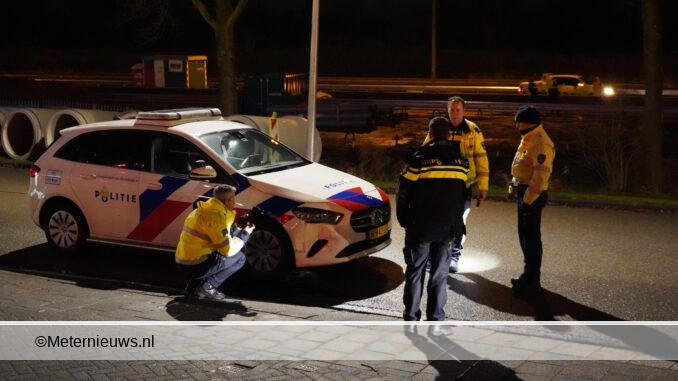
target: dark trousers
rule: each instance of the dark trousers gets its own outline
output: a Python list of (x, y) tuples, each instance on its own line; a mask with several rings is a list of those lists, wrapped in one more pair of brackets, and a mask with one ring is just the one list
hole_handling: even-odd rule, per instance
[(405, 307), (403, 315), (405, 321), (419, 321), (422, 315), (420, 308), (424, 285), (426, 270), (426, 264), (430, 259), (430, 271), (427, 289), (427, 299), (426, 316), (428, 321), (441, 321), (445, 320), (444, 308), (447, 301), (447, 280), (451, 240), (450, 236), (437, 240), (421, 240), (409, 228), (405, 237), (405, 246), (403, 250), (406, 264), (405, 277), (405, 286), (403, 300)]
[(528, 186), (524, 185), (519, 185), (517, 192), (518, 232), (520, 245), (524, 256), (524, 270), (521, 278), (528, 280), (539, 282), (543, 251), (542, 247), (541, 232), (541, 221), (542, 211), (546, 204), (548, 199), (548, 191), (542, 191), (539, 197), (530, 205), (524, 204), (522, 199)]
[(227, 257), (215, 252), (211, 254), (209, 258), (201, 263), (196, 265), (187, 265), (177, 264), (177, 267), (181, 273), (190, 278), (193, 284), (191, 287), (196, 286), (195, 283), (201, 283), (205, 281), (209, 282), (213, 287), (217, 288), (227, 279), (234, 274), (244, 266), (246, 259), (244, 254), (240, 252), (230, 257)]

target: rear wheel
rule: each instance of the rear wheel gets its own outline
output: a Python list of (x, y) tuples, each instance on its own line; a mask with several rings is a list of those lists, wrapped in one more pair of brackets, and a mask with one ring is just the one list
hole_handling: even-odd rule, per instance
[(294, 261), (291, 244), (285, 232), (280, 226), (268, 221), (257, 221), (256, 228), (252, 233), (247, 243), (244, 251), (247, 259), (248, 269), (254, 276), (262, 278), (272, 278), (281, 276), (293, 267)]
[(78, 208), (71, 204), (66, 202), (58, 202), (48, 208), (44, 218), (43, 227), (48, 243), (53, 247), (58, 250), (65, 253), (71, 253), (80, 249), (84, 244), (89, 234), (86, 222), (82, 214)]

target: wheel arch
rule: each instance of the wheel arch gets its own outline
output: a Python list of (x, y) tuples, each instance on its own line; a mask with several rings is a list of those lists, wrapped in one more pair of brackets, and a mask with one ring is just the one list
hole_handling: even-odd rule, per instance
[(260, 214), (253, 217), (251, 221), (255, 224), (256, 227), (252, 234), (256, 234), (257, 230), (264, 230), (275, 236), (278, 240), (283, 252), (283, 254), (287, 256), (287, 263), (283, 262), (283, 265), (270, 273), (266, 273), (255, 270), (248, 262), (247, 266), (250, 274), (258, 278), (269, 279), (280, 277), (290, 270), (296, 267), (296, 255), (292, 241), (292, 240), (288, 232), (281, 224), (277, 218), (268, 215)]
[(48, 217), (48, 212), (54, 205), (63, 204), (69, 205), (73, 207), (77, 211), (84, 222), (84, 227), (87, 238), (89, 236), (90, 232), (87, 220), (82, 210), (76, 203), (69, 199), (65, 197), (61, 196), (55, 196), (44, 202), (41, 208), (39, 216), (40, 228), (45, 229)]

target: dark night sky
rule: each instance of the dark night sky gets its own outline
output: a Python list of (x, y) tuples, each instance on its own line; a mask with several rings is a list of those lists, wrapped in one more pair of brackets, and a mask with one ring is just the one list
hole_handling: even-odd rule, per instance
[[(438, 0), (438, 45), (441, 50), (465, 51), (536, 51), (548, 53), (625, 53), (640, 54), (642, 50), (641, 0), (532, 0), (510, 1), (484, 0), (462, 1)], [(142, 10), (134, 10), (132, 0), (93, 1), (89, 0), (25, 0), (4, 2), (0, 32), (4, 37), (2, 45), (13, 47), (64, 50), (114, 50), (138, 53), (161, 52), (185, 52), (191, 54), (214, 51), (213, 32), (193, 8), (190, 0), (146, 0)], [(430, 42), (431, 0), (320, 0), (320, 51), (353, 46), (368, 46), (375, 44), (398, 51), (401, 47), (415, 46), (429, 48)], [(237, 27), (238, 46), (241, 51), (308, 49), (312, 0), (251, 0)], [(677, 53), (678, 33), (673, 19), (677, 1), (659, 0), (663, 17), (663, 42), (667, 53)], [(169, 4), (169, 18), (165, 19), (160, 37), (152, 40), (146, 36), (158, 13), (154, 6), (157, 2)]]
[[(640, 0), (523, 0), (518, 2), (489, 0), (460, 1), (438, 0), (439, 31), (441, 47), (493, 49), (547, 49), (625, 51), (638, 51), (642, 42)], [(6, 44), (64, 48), (84, 48), (98, 43), (103, 48), (131, 46), (140, 49), (176, 47), (182, 50), (189, 46), (212, 47), (211, 31), (194, 10), (189, 0), (175, 0), (170, 2), (171, 21), (166, 23), (165, 34), (161, 40), (144, 44), (138, 37), (144, 22), (133, 19), (128, 1), (54, 0), (27, 0), (19, 2), (5, 2), (1, 27)], [(431, 12), (429, 0), (321, 0), (321, 42), (378, 40), (404, 44), (428, 44)], [(249, 36), (262, 44), (285, 45), (308, 44), (311, 0), (251, 0), (238, 26), (241, 41)], [(671, 0), (660, 1), (665, 19), (663, 25), (667, 49), (676, 50), (673, 13), (668, 7), (677, 8)], [(139, 15), (150, 21), (153, 15)], [(131, 18), (126, 24), (124, 17)]]

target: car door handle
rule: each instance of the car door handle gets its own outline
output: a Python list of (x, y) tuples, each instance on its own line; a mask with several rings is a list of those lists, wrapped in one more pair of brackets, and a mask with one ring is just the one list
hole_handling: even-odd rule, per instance
[(152, 183), (146, 183), (146, 188), (149, 189), (155, 190), (159, 190), (163, 188), (163, 185), (160, 183), (154, 182)]
[(93, 180), (97, 178), (97, 175), (92, 173), (81, 173), (80, 176), (81, 179), (86, 180)]

